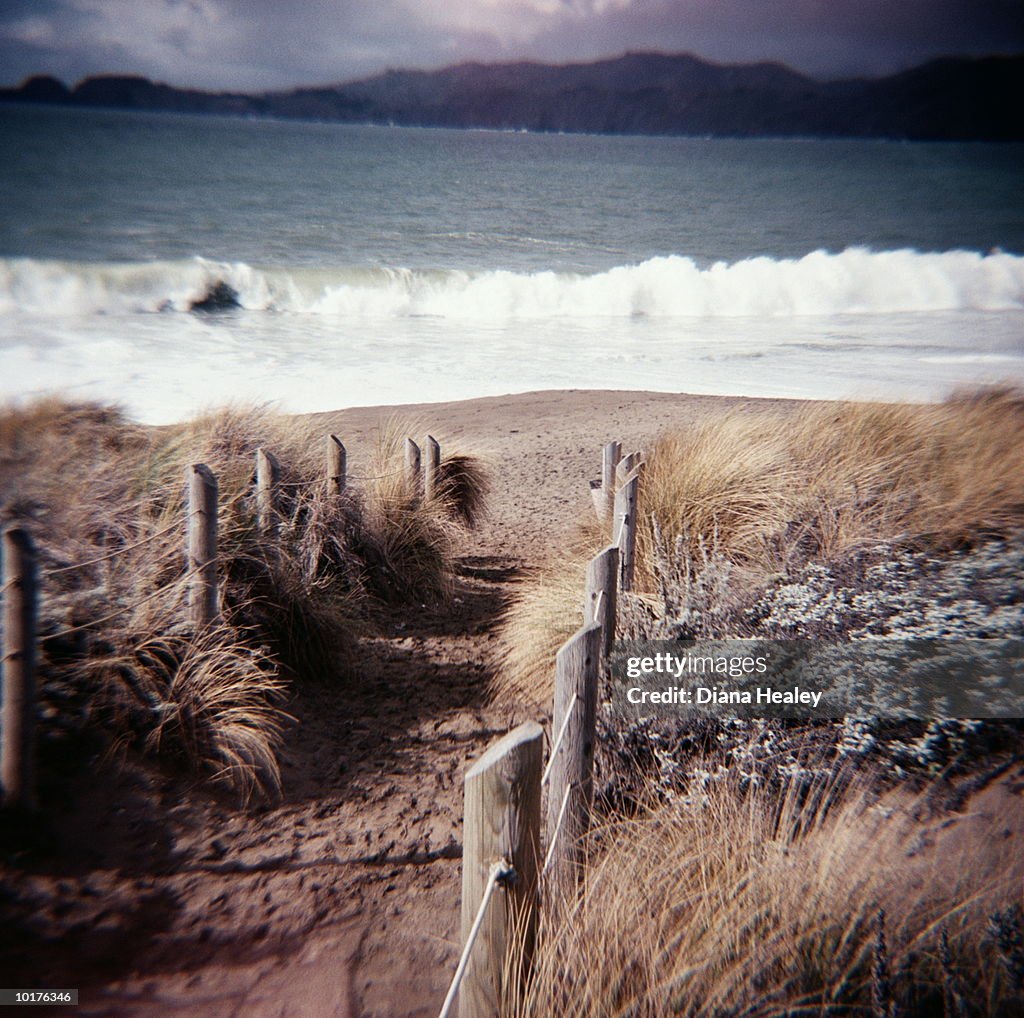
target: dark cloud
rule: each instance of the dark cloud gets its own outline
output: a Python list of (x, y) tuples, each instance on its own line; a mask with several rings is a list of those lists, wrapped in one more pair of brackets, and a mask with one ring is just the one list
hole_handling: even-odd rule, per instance
[(178, 84), (214, 88), (260, 89), (345, 80), (391, 67), (434, 67), (464, 59), (513, 59), (578, 60), (638, 49), (689, 51), (722, 61), (779, 60), (819, 76), (886, 73), (943, 54), (1021, 51), (1024, 46), (1024, 0), (357, 0), (310, 0), (301, 4), (264, 0), (4, 0), (0, 5), (0, 75), (10, 83), (42, 70), (72, 81), (100, 71), (137, 72)]

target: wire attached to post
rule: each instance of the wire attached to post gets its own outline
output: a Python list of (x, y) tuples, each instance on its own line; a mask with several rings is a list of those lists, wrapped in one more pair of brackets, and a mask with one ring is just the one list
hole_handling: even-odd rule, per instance
[(578, 694), (574, 692), (566, 711), (560, 730), (549, 754), (549, 760), (541, 779), (541, 787), (548, 781), (559, 749), (572, 716), (572, 711), (578, 699)]
[(509, 862), (504, 858), (493, 864), (478, 911), (468, 935), (459, 962), (440, 1012), (438, 1018), (448, 1018), (468, 966), (468, 962), (485, 914), (495, 888), (498, 884), (506, 885), (514, 881), (517, 874)]
[(566, 788), (554, 830), (551, 835), (550, 841), (544, 863), (540, 875), (542, 879), (545, 876), (553, 860), (554, 854), (570, 795), (576, 783), (571, 781)]

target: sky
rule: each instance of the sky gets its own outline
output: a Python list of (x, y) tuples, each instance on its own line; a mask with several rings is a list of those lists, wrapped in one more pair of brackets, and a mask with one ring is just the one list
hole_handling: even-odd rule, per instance
[(182, 87), (252, 91), (341, 82), (395, 68), (434, 68), (466, 60), (501, 61), (524, 59), (565, 62), (611, 56), (631, 49), (688, 52), (725, 63), (776, 59), (815, 76), (827, 78), (890, 73), (941, 55), (1024, 51), (1024, 0), (0, 0), (0, 82), (13, 85), (33, 73), (50, 73), (71, 84), (88, 75), (105, 72), (141, 74)]

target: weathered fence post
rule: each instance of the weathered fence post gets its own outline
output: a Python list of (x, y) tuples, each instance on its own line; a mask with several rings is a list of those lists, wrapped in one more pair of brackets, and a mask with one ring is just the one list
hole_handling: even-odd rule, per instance
[(337, 436), (331, 434), (327, 436), (326, 449), (326, 469), (329, 493), (339, 495), (344, 492), (347, 482), (347, 451), (344, 445)]
[(411, 494), (415, 495), (419, 493), (421, 484), (421, 453), (420, 448), (412, 438), (406, 438), (404, 447), (405, 457), (405, 471), (406, 481)]
[(35, 807), (35, 694), (36, 630), (38, 587), (35, 549), (28, 533), (18, 527), (10, 527), (3, 532), (3, 646), (0, 694), (2, 698), (2, 743), (0, 747), (0, 796), (4, 805), (29, 809)]
[(556, 884), (575, 876), (581, 859), (580, 840), (587, 830), (593, 794), (593, 765), (602, 633), (600, 624), (592, 623), (581, 628), (562, 646), (557, 655), (552, 733), (561, 733), (561, 738), (553, 749), (555, 757), (551, 765), (548, 799), (547, 831), (551, 878)]
[(615, 468), (615, 475), (614, 490), (617, 491), (628, 480), (630, 475), (641, 462), (642, 456), (639, 451), (635, 451), (620, 459)]
[(591, 559), (587, 567), (586, 578), (586, 589), (584, 601), (584, 624), (599, 623), (602, 628), (602, 656), (606, 657), (610, 653), (615, 636), (617, 609), (617, 595), (619, 564), (619, 548), (615, 545), (610, 545)]
[(638, 521), (637, 517), (639, 484), (639, 476), (635, 474), (618, 489), (615, 500), (613, 538), (619, 549), (620, 562), (619, 590), (623, 592), (631, 591), (634, 577), (635, 565), (635, 552)]
[(505, 991), (505, 980), (528, 963), (536, 928), (540, 833), (540, 797), (544, 730), (534, 722), (524, 723), (491, 746), (465, 776), (461, 928), (462, 942), (466, 942), (489, 883), (492, 866), (503, 859), (514, 869), (514, 879), (492, 896), (467, 966), (459, 995), (459, 1018), (497, 1018)]
[(215, 620), (218, 613), (217, 564), (217, 521), (218, 489), (217, 478), (206, 464), (192, 464), (187, 471), (188, 495), (188, 512), (187, 531), (189, 582), (188, 595), (188, 618), (196, 628), (203, 628)]
[(273, 454), (261, 447), (256, 450), (256, 491), (257, 523), (259, 531), (266, 537), (273, 538), (277, 536), (279, 528), (279, 519), (276, 502), (277, 489), (280, 479), (280, 466)]
[(434, 498), (439, 489), (440, 480), (441, 446), (433, 436), (428, 435), (425, 444), (425, 454), (423, 468), (423, 487), (424, 499), (428, 501)]
[(616, 468), (621, 456), (621, 443), (617, 441), (610, 441), (603, 447), (602, 456), (602, 484), (601, 488), (602, 500), (602, 514), (601, 519), (607, 526), (611, 523), (614, 509), (615, 477)]

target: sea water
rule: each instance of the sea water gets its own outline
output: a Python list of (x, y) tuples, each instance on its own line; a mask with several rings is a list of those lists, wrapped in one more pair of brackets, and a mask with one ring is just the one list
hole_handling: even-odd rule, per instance
[[(454, 399), (546, 388), (611, 388), (816, 398), (937, 399), (959, 385), (1024, 379), (1024, 146), (846, 140), (745, 140), (587, 136), (416, 129), (10, 106), (0, 110), (0, 400), (50, 393), (118, 402), (143, 421), (166, 422), (227, 401), (271, 401), (291, 411)], [(235, 306), (195, 310), (215, 290)]]

